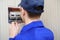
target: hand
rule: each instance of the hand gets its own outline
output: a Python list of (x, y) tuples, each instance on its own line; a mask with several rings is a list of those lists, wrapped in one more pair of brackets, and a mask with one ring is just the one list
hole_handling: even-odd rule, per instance
[(10, 33), (9, 34), (11, 38), (14, 38), (17, 34), (19, 30), (19, 24), (16, 22), (12, 22), (10, 25), (10, 30), (9, 31)]

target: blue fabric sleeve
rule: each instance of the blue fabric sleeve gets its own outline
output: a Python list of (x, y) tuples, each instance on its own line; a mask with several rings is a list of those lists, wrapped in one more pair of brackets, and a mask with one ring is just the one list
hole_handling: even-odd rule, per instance
[(9, 40), (14, 40), (14, 38), (9, 38)]

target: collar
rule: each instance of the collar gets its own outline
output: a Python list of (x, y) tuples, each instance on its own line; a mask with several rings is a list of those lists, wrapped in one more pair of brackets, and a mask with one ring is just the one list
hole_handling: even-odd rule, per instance
[(22, 30), (23, 31), (21, 32), (26, 31), (32, 28), (37, 27), (44, 27), (43, 23), (41, 22), (43, 21), (34, 21), (30, 23), (29, 24), (24, 26)]

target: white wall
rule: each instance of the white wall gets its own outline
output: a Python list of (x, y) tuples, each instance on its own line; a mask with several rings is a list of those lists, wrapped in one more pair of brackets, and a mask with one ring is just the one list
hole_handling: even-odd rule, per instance
[(5, 0), (0, 0), (0, 4), (1, 2), (0, 7), (0, 18), (1, 22), (0, 20), (1, 25), (0, 23), (1, 27), (0, 25), (1, 30), (0, 28), (1, 31), (0, 34), (1, 32), (0, 37), (1, 39), (0, 40), (7, 40), (8, 33), (8, 29), (7, 16), (7, 12), (8, 14), (7, 9), (7, 1)]
[(55, 40), (60, 40), (59, 36), (60, 37), (59, 33), (60, 35), (60, 30), (59, 32), (60, 28), (59, 25), (60, 27), (59, 22), (60, 24), (60, 17), (59, 19), (60, 15), (58, 12), (59, 11), (58, 8), (58, 0), (45, 0), (45, 11), (43, 15), (42, 14), (42, 19), (45, 24), (47, 28), (49, 28), (53, 31), (55, 36)]
[[(45, 9), (44, 7), (45, 12), (42, 14), (41, 19), (46, 27), (50, 29), (54, 32), (55, 38), (55, 40), (60, 40), (60, 37), (59, 39), (60, 35), (59, 36), (60, 32), (60, 13), (59, 9), (60, 11), (59, 6), (60, 8), (59, 4), (59, 0), (45, 0)], [(8, 7), (17, 7), (18, 3), (19, 5), (20, 0), (0, 0), (0, 40), (8, 40), (9, 36), (9, 30), (8, 17)]]

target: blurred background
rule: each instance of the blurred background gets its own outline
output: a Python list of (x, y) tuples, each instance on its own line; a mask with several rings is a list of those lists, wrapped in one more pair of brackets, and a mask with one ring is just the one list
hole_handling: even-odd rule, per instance
[[(54, 40), (60, 40), (60, 0), (43, 0), (45, 1), (45, 5), (44, 10), (45, 10), (43, 14), (42, 12), (42, 15), (40, 19), (41, 19), (46, 27), (53, 31), (55, 37)], [(10, 40), (8, 39), (9, 37), (9, 26), (10, 24), (8, 22), (8, 7), (19, 7), (17, 5), (22, 1), (20, 0), (0, 0), (0, 40)], [(23, 25), (21, 25), (20, 27), (21, 29)]]

